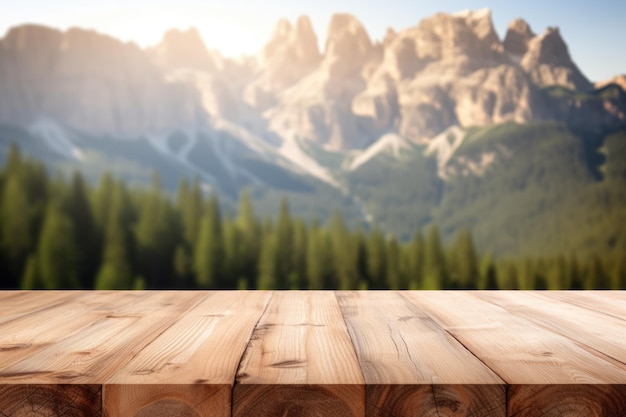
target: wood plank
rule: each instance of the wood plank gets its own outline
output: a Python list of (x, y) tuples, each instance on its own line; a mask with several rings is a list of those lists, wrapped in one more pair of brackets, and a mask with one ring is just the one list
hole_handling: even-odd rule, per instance
[(138, 352), (177, 320), (181, 314), (190, 309), (207, 295), (201, 293), (165, 291), (152, 293), (147, 292), (145, 297), (118, 310), (115, 314), (102, 316), (102, 318), (86, 328), (43, 349), (31, 356), (0, 371), (0, 383), (42, 384), (53, 383), (101, 384), (124, 363)]
[(259, 291), (224, 291), (208, 293), (206, 299), (187, 312), (184, 316), (155, 339), (130, 360), (122, 365), (116, 373), (107, 380), (106, 384), (185, 384), (204, 383), (233, 385), (237, 367), (254, 329), (268, 303), (271, 293)]
[(101, 385), (67, 385), (57, 384), (55, 385), (0, 385), (0, 415), (4, 417), (98, 417), (102, 416)]
[[(107, 382), (105, 386), (105, 410), (111, 410), (111, 416), (133, 416), (141, 414), (140, 410), (147, 406), (146, 417), (153, 413), (165, 415), (189, 415), (227, 417), (231, 415), (232, 390), (238, 365), (256, 324), (267, 306), (271, 293), (252, 291), (226, 291), (222, 292), (211, 292), (205, 300), (187, 313), (123, 366)], [(141, 383), (141, 389), (136, 388)]]
[(626, 385), (607, 385), (565, 384), (563, 385), (521, 385), (511, 386), (508, 391), (507, 408), (507, 416), (524, 417), (565, 417), (569, 416), (576, 417), (616, 417), (625, 415), (626, 405)]
[[(470, 384), (456, 385), (452, 384), (440, 385), (389, 385), (367, 385), (366, 392), (366, 416), (397, 417), (405, 416), (416, 417), (462, 416), (473, 417), (506, 417), (506, 386), (489, 384), (485, 385), (474, 385)], [(377, 400), (369, 400), (371, 395)]]
[[(200, 384), (192, 385), (175, 385), (161, 384), (153, 385), (138, 384), (134, 385), (104, 385), (104, 417), (169, 417), (173, 416), (188, 417), (230, 417), (230, 390), (216, 390), (213, 386)], [(221, 405), (228, 404), (227, 408)]]
[(366, 384), (366, 416), (425, 416), (436, 415), (444, 410), (463, 409), (467, 414), (477, 416), (505, 416), (506, 387), (499, 377), (449, 334), (426, 313), (397, 292), (385, 291), (357, 291), (349, 292), (339, 291), (337, 297), (361, 366)]
[(444, 292), (413, 292), (406, 294), (419, 306), (426, 310), (442, 324), (444, 328), (509, 384), (626, 384), (626, 367), (621, 367), (597, 357), (573, 343), (569, 339), (537, 326), (526, 319), (512, 315), (501, 307), (489, 303), (468, 292), (448, 291)]
[(273, 294), (267, 309), (256, 327), (241, 363), (233, 393), (233, 417), (264, 415), (269, 417), (290, 415), (309, 416), (329, 415), (338, 416), (364, 416), (364, 380), (337, 301), (333, 292), (278, 291)]
[(32, 313), (23, 315), (0, 325), (0, 370), (4, 369), (10, 365), (20, 361), (53, 344), (58, 342), (91, 325), (104, 316), (114, 314), (119, 308), (129, 304), (149, 295), (149, 293), (134, 292), (121, 294), (107, 293), (84, 293), (79, 296), (75, 292), (72, 297), (61, 303), (53, 301), (49, 307), (39, 308), (28, 299), (21, 301), (32, 307)]
[(0, 324), (8, 322), (37, 311), (44, 311), (47, 309), (70, 302), (72, 300), (83, 296), (84, 294), (79, 291), (11, 291), (3, 293), (9, 296), (0, 300)]
[(524, 292), (505, 291), (501, 292), (477, 293), (476, 295), (503, 308), (510, 313), (524, 318), (531, 321), (537, 325), (575, 341), (580, 347), (604, 359), (608, 356), (626, 366), (626, 326), (624, 321), (562, 301), (547, 292)]
[(550, 297), (561, 300), (570, 304), (577, 305), (596, 312), (614, 317), (626, 321), (626, 299), (622, 298), (626, 291), (550, 291)]

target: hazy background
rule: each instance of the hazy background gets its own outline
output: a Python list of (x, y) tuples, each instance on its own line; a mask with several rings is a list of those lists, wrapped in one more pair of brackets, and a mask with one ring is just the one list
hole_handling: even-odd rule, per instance
[[(416, 25), (421, 19), (439, 12), (451, 13), (466, 9), (492, 8), (495, 27), (500, 37), (504, 37), (508, 23), (513, 19), (523, 17), (538, 34), (547, 26), (558, 26), (569, 45), (572, 58), (592, 81), (604, 80), (626, 71), (626, 55), (621, 50), (624, 33), (624, 20), (626, 16), (626, 2), (615, 0), (586, 1), (582, 0), (560, 1), (530, 0), (521, 2), (497, 1), (442, 1), (434, 2), (402, 0), (377, 1), (373, 0), (296, 1), (282, 0), (251, 1), (239, 0), (222, 1), (204, 0), (157, 1), (137, 0), (131, 2), (122, 0), (99, 1), (65, 0), (29, 0), (16, 2), (5, 2), (1, 9), (0, 22), (0, 35), (16, 24), (31, 22), (63, 29), (74, 27), (91, 28), (124, 40), (135, 42), (143, 47), (157, 45), (166, 30), (173, 28), (185, 29), (191, 26), (197, 27), (207, 46), (218, 49), (227, 56), (257, 53), (269, 37), (277, 20), (284, 17), (293, 20), (304, 13), (310, 17), (317, 34), (325, 34), (332, 13), (344, 12), (352, 14), (362, 21), (373, 40), (381, 40), (389, 26), (397, 30)], [(320, 46), (323, 50), (324, 36), (319, 36)]]

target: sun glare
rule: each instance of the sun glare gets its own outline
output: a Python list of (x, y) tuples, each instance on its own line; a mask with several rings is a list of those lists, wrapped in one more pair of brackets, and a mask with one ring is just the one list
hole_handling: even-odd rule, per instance
[(193, 26), (199, 31), (208, 49), (217, 49), (225, 55), (230, 56), (256, 53), (262, 46), (262, 42), (267, 39), (271, 31), (271, 27), (274, 22), (270, 19), (255, 19), (251, 16), (244, 15), (225, 9), (217, 9), (213, 7), (191, 7), (169, 8), (162, 7), (138, 8), (129, 7), (85, 17), (79, 20), (81, 26), (103, 32), (127, 41), (132, 41), (143, 47), (153, 46), (159, 43), (167, 30), (175, 28), (180, 29), (187, 29)]

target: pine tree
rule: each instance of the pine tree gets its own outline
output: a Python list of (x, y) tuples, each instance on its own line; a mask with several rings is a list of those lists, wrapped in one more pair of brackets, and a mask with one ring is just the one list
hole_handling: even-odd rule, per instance
[(564, 257), (558, 256), (550, 264), (547, 276), (547, 289), (552, 290), (560, 290), (566, 288), (565, 285), (566, 278), (565, 276), (566, 270)]
[(518, 272), (516, 275), (518, 279), (517, 288), (521, 290), (533, 290), (535, 287), (535, 269), (532, 260), (528, 258), (526, 258), (517, 262), (517, 266)]
[(293, 223), (294, 229), (293, 238), (294, 242), (293, 249), (293, 269), (289, 279), (289, 287), (292, 289), (301, 289), (306, 287), (306, 262), (307, 240), (307, 229), (304, 223), (300, 218)]
[(424, 243), (422, 235), (420, 231), (417, 231), (414, 235), (412, 242), (408, 245), (407, 252), (407, 284), (409, 290), (416, 290), (422, 287), (422, 276), (424, 268), (423, 261), (424, 263)]
[(278, 256), (276, 268), (276, 282), (277, 288), (282, 289), (288, 288), (288, 279), (293, 270), (293, 226), (288, 203), (286, 199), (282, 197), (280, 204), (279, 212), (276, 227), (276, 249), (279, 255)]
[(518, 281), (517, 272), (518, 272), (514, 261), (508, 260), (499, 264), (497, 269), (498, 289), (505, 290), (512, 290), (516, 288)]
[(202, 219), (200, 231), (194, 257), (194, 262), (197, 285), (201, 288), (216, 288), (221, 284), (224, 257), (223, 238), (221, 226), (221, 216), (217, 199), (214, 194), (210, 199), (207, 209)]
[(277, 236), (271, 233), (266, 233), (263, 238), (260, 252), (258, 269), (259, 273), (257, 287), (260, 290), (271, 290), (276, 289), (278, 284), (276, 278), (278, 266), (277, 257)]
[(23, 290), (28, 290), (43, 289), (44, 285), (41, 279), (37, 259), (35, 255), (30, 255), (27, 261), (23, 276), (22, 275), (21, 288)]
[(400, 259), (400, 251), (398, 243), (395, 238), (391, 238), (387, 246), (386, 257), (386, 277), (387, 289), (395, 290), (399, 290), (400, 288), (401, 277), (400, 276), (401, 272), (399, 267)]
[(72, 222), (57, 202), (52, 201), (48, 207), (38, 247), (37, 256), (39, 262), (39, 270), (44, 287), (48, 289), (63, 289), (78, 288), (79, 284), (79, 268), (77, 263), (78, 255), (78, 243), (74, 239), (75, 235)]
[(111, 184), (112, 193), (108, 204), (110, 208), (107, 214), (103, 245), (102, 262), (95, 278), (94, 288), (101, 290), (122, 289), (129, 289), (133, 287), (133, 264), (135, 241), (131, 229), (131, 222), (132, 218), (130, 214), (131, 208), (125, 188), (120, 184)]
[(180, 244), (175, 249), (173, 260), (173, 276), (174, 280), (173, 284), (174, 288), (181, 289), (185, 289), (190, 284), (190, 280), (192, 268), (192, 260), (190, 255), (184, 245)]
[(252, 287), (256, 284), (255, 279), (257, 275), (257, 270), (259, 259), (260, 242), (259, 237), (261, 230), (255, 216), (249, 192), (245, 189), (240, 195), (239, 210), (236, 222), (241, 240), (240, 264), (241, 268), (241, 275), (246, 282), (246, 287)]
[(162, 190), (159, 178), (155, 174), (151, 189), (142, 201), (136, 235), (137, 239), (137, 256), (139, 272), (145, 279), (148, 286), (152, 288), (166, 288), (172, 275), (174, 249), (182, 242), (182, 232), (176, 214), (169, 200)]
[(483, 290), (498, 290), (498, 279), (494, 262), (492, 254), (488, 252), (483, 257), (481, 261), (480, 269), (480, 273), (481, 279), (478, 289)]
[(613, 271), (611, 277), (611, 281), (610, 288), (613, 290), (626, 290), (626, 257), (622, 256), (618, 256), (615, 260), (615, 264), (613, 267)]
[(370, 233), (367, 244), (367, 265), (369, 288), (384, 289), (386, 285), (385, 282), (385, 277), (387, 268), (386, 261), (386, 243), (382, 232), (376, 227)]
[(320, 229), (317, 225), (313, 225), (309, 231), (307, 239), (307, 255), (306, 266), (307, 288), (313, 290), (320, 290), (334, 285), (330, 283), (331, 265), (332, 257), (330, 251), (330, 244), (329, 239), (324, 230)]
[(21, 185), (17, 176), (11, 176), (8, 181), (3, 191), (0, 209), (0, 217), (2, 220), (2, 233), (0, 245), (10, 272), (13, 279), (7, 280), (3, 284), (13, 288), (17, 285), (16, 279), (22, 274), (22, 269), (28, 254), (34, 250), (35, 244), (33, 237), (33, 230), (35, 227), (32, 214), (32, 209), (29, 203), (28, 197), (25, 191)]
[(334, 272), (337, 284), (336, 288), (343, 290), (355, 289), (359, 278), (358, 269), (358, 249), (355, 245), (353, 240), (346, 229), (341, 214), (336, 210), (331, 221), (330, 235), (331, 235)]
[(441, 245), (439, 231), (436, 226), (431, 226), (428, 232), (428, 236), (426, 242), (424, 254), (424, 261), (423, 284), (422, 289), (432, 290), (446, 288), (448, 287), (448, 282), (444, 255)]
[(99, 239), (97, 226), (93, 215), (91, 206), (89, 202), (86, 185), (80, 173), (76, 172), (73, 175), (68, 195), (65, 202), (65, 211), (72, 220), (74, 225), (74, 240), (78, 242), (77, 257), (77, 263), (80, 286), (85, 289), (93, 287), (93, 278), (96, 272), (99, 261)]
[(584, 281), (584, 288), (588, 290), (597, 289), (608, 289), (610, 285), (608, 281), (607, 277), (600, 258), (597, 254), (594, 254), (589, 261), (587, 266), (586, 275)]
[(200, 180), (196, 177), (190, 190), (188, 188), (186, 180), (182, 182), (179, 188), (177, 203), (178, 209), (181, 214), (183, 231), (184, 238), (188, 246), (193, 248), (197, 244), (201, 221), (204, 211), (204, 201), (201, 188)]
[(452, 286), (459, 289), (473, 289), (477, 288), (477, 282), (479, 278), (477, 255), (469, 230), (463, 229), (458, 234), (454, 250), (456, 269), (456, 276)]
[(93, 211), (95, 219), (101, 229), (106, 229), (108, 222), (109, 214), (111, 210), (112, 200), (115, 184), (113, 178), (109, 172), (105, 172), (101, 178), (98, 188), (95, 191), (93, 199)]
[(223, 226), (224, 244), (224, 259), (223, 276), (229, 282), (224, 282), (222, 286), (227, 286), (231, 288), (235, 287), (235, 283), (243, 276), (244, 272), (241, 262), (243, 245), (241, 234), (237, 224), (227, 219), (226, 219)]

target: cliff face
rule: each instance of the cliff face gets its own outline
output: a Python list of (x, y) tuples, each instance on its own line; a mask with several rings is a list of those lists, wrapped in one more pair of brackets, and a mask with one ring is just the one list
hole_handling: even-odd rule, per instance
[(159, 69), (152, 64), (145, 53), (133, 44), (124, 44), (112, 38), (89, 31), (74, 29), (63, 32), (36, 26), (24, 26), (11, 30), (2, 41), (4, 69), (0, 82), (0, 96), (5, 97), (0, 106), (0, 119), (3, 123), (28, 125), (40, 118), (52, 118), (59, 123), (97, 135), (136, 136), (143, 133), (197, 122), (196, 92), (184, 85), (170, 84), (165, 81)]
[(181, 127), (210, 125), (217, 120), (227, 120), (255, 135), (277, 137), (282, 140), (305, 139), (327, 148), (339, 150), (364, 148), (386, 133), (396, 133), (414, 142), (427, 143), (451, 126), (482, 126), (510, 121), (521, 123), (538, 119), (570, 120), (588, 117), (614, 125), (623, 123), (625, 108), (620, 93), (596, 96), (592, 102), (573, 95), (561, 97), (546, 90), (555, 87), (591, 93), (592, 85), (574, 63), (558, 30), (550, 28), (538, 36), (521, 18), (511, 22), (503, 42), (495, 32), (489, 9), (451, 14), (441, 13), (422, 20), (417, 26), (398, 31), (390, 29), (382, 42), (373, 43), (363, 25), (353, 16), (341, 13), (332, 17), (321, 53), (309, 18), (302, 16), (293, 23), (286, 20), (279, 21), (270, 39), (257, 58), (238, 61), (223, 58), (216, 52), (207, 50), (196, 29), (168, 31), (159, 45), (146, 51), (95, 32), (77, 29), (63, 32), (30, 24), (12, 29), (0, 43), (0, 123), (28, 125), (43, 117), (92, 134), (129, 137)]
[(536, 84), (542, 86), (559, 85), (577, 90), (587, 90), (591, 89), (591, 84), (571, 59), (568, 49), (557, 28), (548, 28), (542, 35), (536, 36), (528, 41), (528, 48), (521, 61), (522, 67), (529, 73)]

